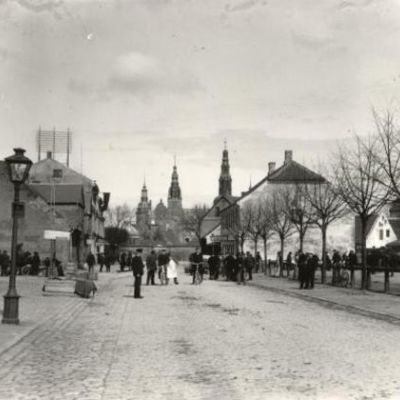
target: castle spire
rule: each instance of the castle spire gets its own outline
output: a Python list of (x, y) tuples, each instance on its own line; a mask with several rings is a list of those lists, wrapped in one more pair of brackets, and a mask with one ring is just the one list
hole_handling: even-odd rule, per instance
[(174, 157), (173, 173), (172, 171), (171, 184), (168, 193), (168, 212), (171, 217), (180, 217), (183, 211), (182, 206), (182, 199), (181, 190), (179, 184), (179, 179), (177, 171), (176, 158), (176, 154)]
[(229, 155), (228, 153), (226, 139), (224, 141), (224, 147), (222, 159), (221, 170), (219, 181), (219, 195), (222, 196), (226, 195), (231, 196), (232, 194), (232, 179), (230, 175)]
[(144, 181), (141, 193), (141, 201), (143, 202), (147, 202), (148, 200), (148, 193), (146, 185), (145, 178)]

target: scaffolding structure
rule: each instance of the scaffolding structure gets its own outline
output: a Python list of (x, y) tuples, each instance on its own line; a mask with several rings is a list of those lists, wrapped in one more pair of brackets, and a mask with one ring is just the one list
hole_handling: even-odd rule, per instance
[(70, 155), (72, 147), (72, 133), (69, 128), (65, 131), (59, 131), (54, 128), (53, 130), (43, 130), (39, 127), (37, 134), (37, 139), (38, 161), (40, 161), (42, 154), (46, 154), (51, 152), (53, 159), (58, 154), (66, 155), (66, 164), (69, 168), (69, 163)]

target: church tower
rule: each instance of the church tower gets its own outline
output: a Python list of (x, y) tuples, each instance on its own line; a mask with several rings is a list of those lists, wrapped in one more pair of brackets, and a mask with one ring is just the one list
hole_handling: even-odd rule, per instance
[(178, 218), (182, 216), (183, 211), (182, 206), (182, 200), (181, 189), (180, 189), (178, 176), (176, 162), (176, 158), (174, 161), (173, 171), (171, 180), (171, 184), (168, 193), (168, 213), (171, 218), (177, 217)]
[(141, 199), (137, 207), (136, 214), (136, 226), (140, 228), (141, 227), (147, 227), (150, 225), (151, 221), (151, 201), (148, 200), (148, 193), (146, 185), (144, 181), (141, 195)]
[(232, 196), (232, 179), (230, 175), (230, 171), (229, 158), (228, 151), (226, 146), (226, 142), (225, 140), (224, 147), (221, 167), (221, 171), (219, 179), (219, 196), (224, 196), (228, 197)]

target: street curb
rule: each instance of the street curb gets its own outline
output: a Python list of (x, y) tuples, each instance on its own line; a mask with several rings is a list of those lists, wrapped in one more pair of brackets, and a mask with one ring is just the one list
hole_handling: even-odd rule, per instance
[(267, 286), (262, 285), (254, 282), (247, 282), (248, 286), (251, 286), (261, 290), (265, 290), (277, 293), (286, 295), (306, 301), (318, 304), (326, 308), (349, 312), (350, 313), (384, 321), (396, 325), (400, 325), (400, 318), (391, 315), (369, 310), (364, 309), (359, 307), (348, 305), (344, 305), (335, 301), (326, 299), (319, 297), (314, 296), (310, 296), (306, 294), (293, 292), (289, 290)]

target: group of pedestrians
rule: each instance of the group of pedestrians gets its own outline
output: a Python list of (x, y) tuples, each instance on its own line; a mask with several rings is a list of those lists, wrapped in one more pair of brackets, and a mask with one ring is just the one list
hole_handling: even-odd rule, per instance
[(156, 285), (155, 278), (157, 274), (161, 284), (164, 285), (168, 285), (171, 280), (175, 285), (179, 285), (177, 271), (177, 263), (166, 250), (167, 249), (162, 249), (158, 255), (156, 254), (155, 250), (151, 250), (150, 254), (146, 258), (144, 263), (142, 256), (143, 250), (139, 248), (135, 250), (135, 254), (132, 258), (132, 266), (131, 264), (134, 280), (134, 298), (139, 299), (143, 298), (141, 294), (142, 276), (143, 278), (145, 267), (147, 271), (146, 285)]
[(190, 255), (189, 260), (191, 264), (192, 284), (195, 284), (196, 274), (197, 272), (200, 276), (200, 284), (203, 280), (207, 262), (210, 280), (218, 280), (220, 276), (224, 277), (227, 281), (234, 281), (240, 284), (245, 284), (246, 280), (252, 280), (254, 271), (259, 272), (262, 262), (261, 256), (257, 252), (255, 257), (249, 252), (240, 252), (236, 254), (229, 254), (225, 256), (221, 256), (213, 254), (205, 261), (203, 256), (199, 248), (196, 248), (195, 252)]
[(228, 281), (234, 281), (240, 284), (245, 284), (246, 280), (252, 280), (254, 271), (259, 272), (260, 262), (261, 258), (258, 259), (259, 255), (253, 256), (249, 251), (245, 252), (247, 253), (241, 252), (236, 255), (232, 254), (228, 254), (222, 261), (222, 273)]
[(298, 269), (299, 272), (298, 277), (300, 284), (300, 289), (314, 289), (315, 272), (318, 267), (319, 262), (319, 258), (316, 254), (308, 253), (304, 253), (300, 250), (297, 255), (297, 259)]

